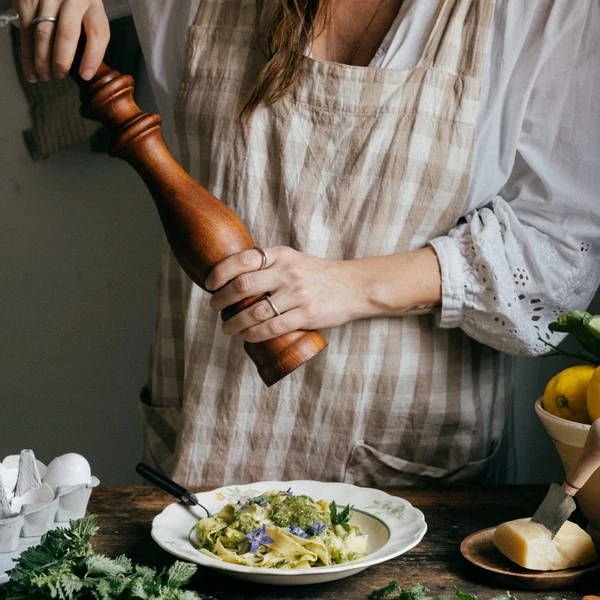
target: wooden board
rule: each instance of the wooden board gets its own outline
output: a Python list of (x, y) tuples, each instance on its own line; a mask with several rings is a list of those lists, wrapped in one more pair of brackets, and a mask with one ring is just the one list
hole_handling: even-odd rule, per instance
[(495, 527), (491, 527), (474, 533), (465, 538), (461, 544), (460, 549), (463, 556), (473, 565), (481, 571), (481, 575), (488, 581), (518, 589), (533, 590), (544, 590), (563, 589), (571, 587), (592, 578), (600, 578), (600, 560), (582, 567), (555, 571), (534, 571), (523, 568), (511, 561), (500, 552), (493, 543)]

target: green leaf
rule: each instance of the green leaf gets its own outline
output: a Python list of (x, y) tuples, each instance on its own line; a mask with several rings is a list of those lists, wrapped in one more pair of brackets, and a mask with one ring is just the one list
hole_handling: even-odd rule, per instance
[(176, 561), (168, 570), (165, 585), (170, 589), (178, 588), (188, 583), (191, 578), (197, 570), (197, 565), (180, 561)]
[(576, 310), (560, 315), (555, 322), (550, 323), (548, 327), (551, 331), (567, 333), (574, 335), (581, 346), (595, 357), (599, 365), (600, 363), (600, 315), (592, 315), (585, 311)]
[(460, 600), (477, 600), (477, 597), (474, 595), (462, 592), (457, 586), (454, 586), (454, 588), (455, 596)]
[(388, 584), (387, 586), (372, 591), (368, 598), (371, 600), (381, 600), (386, 597), (397, 591), (400, 587), (397, 582), (392, 580)]
[(335, 501), (330, 502), (330, 518), (332, 526), (338, 525), (342, 526), (348, 532), (350, 529), (349, 521), (351, 516), (353, 507), (348, 504), (342, 511), (341, 513), (338, 513), (337, 508)]

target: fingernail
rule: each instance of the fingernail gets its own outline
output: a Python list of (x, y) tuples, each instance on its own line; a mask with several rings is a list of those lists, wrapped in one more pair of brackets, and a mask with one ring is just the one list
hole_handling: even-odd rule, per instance
[(204, 286), (207, 291), (212, 291), (213, 289), (213, 284), (211, 280), (209, 279), (207, 279)]
[(37, 82), (37, 77), (35, 73), (31, 72), (26, 74), (26, 78), (30, 83), (34, 83)]
[(49, 81), (50, 77), (48, 74), (42, 73), (44, 74), (39, 74), (39, 79), (43, 81)]
[(89, 68), (85, 68), (81, 74), (81, 77), (86, 80), (87, 80), (91, 79), (94, 74), (93, 70)]

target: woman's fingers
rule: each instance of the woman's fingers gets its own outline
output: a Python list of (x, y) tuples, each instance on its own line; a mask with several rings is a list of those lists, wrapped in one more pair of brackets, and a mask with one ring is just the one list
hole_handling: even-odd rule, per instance
[(225, 259), (216, 265), (209, 275), (205, 283), (206, 290), (216, 290), (225, 286), (228, 282), (242, 274), (266, 269), (273, 264), (276, 248), (266, 250), (254, 249), (244, 250)]
[(92, 78), (98, 69), (104, 57), (110, 37), (110, 32), (109, 23), (103, 7), (102, 2), (94, 2), (88, 9), (83, 18), (83, 24), (86, 35), (86, 44), (79, 71), (80, 76), (87, 81)]
[[(246, 309), (233, 316), (223, 323), (223, 332), (229, 335), (234, 335), (238, 333), (243, 332), (255, 326), (275, 319), (286, 313), (294, 306), (293, 301), (290, 304), (290, 299), (285, 297), (283, 293), (277, 293), (272, 296), (267, 294)], [(285, 320), (278, 323), (269, 323), (268, 328), (274, 327), (278, 329)]]
[[(20, 17), (21, 31), (22, 65), (26, 76), (30, 82), (49, 80), (53, 76), (60, 78), (65, 77), (72, 65), (83, 26), (86, 34), (86, 43), (79, 71), (82, 78), (88, 80), (95, 74), (104, 56), (110, 35), (109, 23), (104, 10), (102, 0), (42, 0), (38, 2), (30, 0), (17, 0), (15, 5)], [(39, 19), (42, 17), (50, 17), (57, 21)]]
[(21, 35), (21, 53), (23, 70), (28, 81), (32, 83), (37, 82), (37, 75), (34, 64), (34, 53), (33, 20), (36, 15), (37, 8), (34, 2), (22, 2), (24, 3), (15, 5), (19, 15)]
[(34, 67), (38, 78), (43, 81), (48, 81), (52, 73), (51, 62), (55, 37), (58, 25), (58, 21), (46, 20), (42, 20), (36, 23), (36, 19), (46, 18), (58, 20), (59, 16), (60, 3), (56, 0), (43, 0), (39, 3), (38, 12), (33, 21), (33, 53)]

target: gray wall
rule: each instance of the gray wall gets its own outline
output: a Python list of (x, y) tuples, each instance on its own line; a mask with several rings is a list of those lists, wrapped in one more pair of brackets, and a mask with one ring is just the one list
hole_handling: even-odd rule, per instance
[[(43, 462), (71, 450), (85, 455), (102, 483), (116, 485), (140, 482), (133, 469), (140, 457), (142, 439), (136, 394), (145, 380), (156, 302), (156, 270), (161, 236), (160, 225), (148, 194), (132, 168), (114, 158), (89, 154), (86, 143), (69, 148), (42, 162), (32, 163), (22, 142), (22, 130), (29, 128), (29, 116), (10, 55), (8, 29), (0, 29), (0, 284), (0, 457), (31, 447)], [(546, 380), (567, 363), (558, 359), (523, 359), (519, 361), (516, 425), (519, 482), (541, 482), (559, 479), (564, 475), (555, 451), (533, 412), (533, 402), (543, 391)], [(148, 110), (152, 104), (144, 79), (138, 81), (139, 103)], [(596, 299), (594, 312), (600, 312), (600, 302)]]
[(31, 123), (9, 49), (9, 36), (7, 27), (0, 32), (0, 457), (30, 447), (44, 463), (65, 452), (76, 451), (86, 456), (102, 483), (123, 484), (138, 481), (133, 469), (140, 456), (141, 428), (136, 402), (138, 391), (146, 379), (147, 360), (155, 311), (157, 266), (161, 235), (160, 224), (143, 183), (126, 163), (113, 158), (89, 153), (87, 143), (71, 147), (46, 160), (32, 163), (22, 141), (22, 133)]

